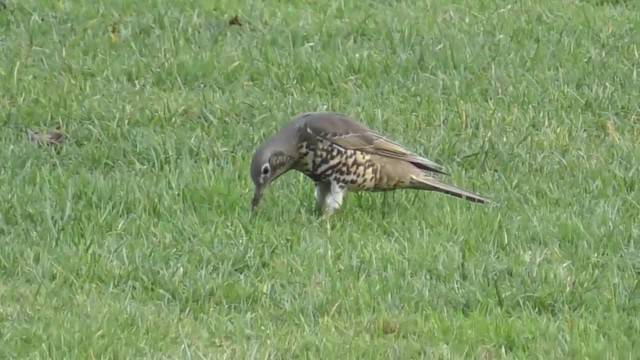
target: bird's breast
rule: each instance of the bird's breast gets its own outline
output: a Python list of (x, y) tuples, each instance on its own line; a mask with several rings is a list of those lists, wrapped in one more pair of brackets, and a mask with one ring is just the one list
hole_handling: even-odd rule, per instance
[(303, 173), (315, 181), (328, 182), (336, 182), (340, 184), (344, 184), (349, 190), (365, 190), (375, 188), (380, 170), (379, 165), (372, 159), (371, 155), (360, 151), (345, 149), (323, 140), (312, 142), (301, 142), (298, 147), (299, 155), (299, 159), (294, 168)]

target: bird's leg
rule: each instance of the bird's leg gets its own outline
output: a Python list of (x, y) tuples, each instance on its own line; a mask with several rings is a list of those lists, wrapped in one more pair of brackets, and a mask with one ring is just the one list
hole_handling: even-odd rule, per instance
[(331, 191), (331, 184), (326, 182), (316, 182), (316, 188), (315, 192), (317, 204), (318, 208), (322, 210), (324, 208), (327, 201), (327, 197), (328, 197)]
[(325, 197), (323, 209), (324, 209), (325, 216), (331, 215), (341, 207), (344, 197), (346, 193), (346, 186), (338, 184), (332, 181), (330, 185), (330, 190), (329, 194)]

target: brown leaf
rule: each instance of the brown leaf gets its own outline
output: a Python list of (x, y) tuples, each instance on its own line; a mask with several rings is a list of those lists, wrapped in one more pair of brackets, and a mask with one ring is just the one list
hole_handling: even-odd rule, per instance
[(242, 26), (242, 23), (237, 15), (234, 15), (228, 22), (228, 24), (231, 26)]
[(120, 38), (119, 37), (119, 29), (118, 24), (114, 22), (115, 23), (110, 24), (108, 28), (109, 34), (110, 39), (113, 44), (118, 43)]
[(399, 329), (399, 324), (393, 320), (385, 319), (382, 322), (382, 333), (385, 335), (390, 335), (396, 333)]
[(618, 133), (617, 133), (613, 119), (608, 118), (606, 121), (607, 132), (610, 137), (612, 138), (615, 143), (618, 143), (619, 141)]
[(30, 141), (37, 145), (48, 145), (50, 146), (63, 144), (66, 140), (66, 136), (60, 131), (57, 129), (52, 131), (43, 133), (38, 132), (34, 132), (28, 129), (28, 133)]

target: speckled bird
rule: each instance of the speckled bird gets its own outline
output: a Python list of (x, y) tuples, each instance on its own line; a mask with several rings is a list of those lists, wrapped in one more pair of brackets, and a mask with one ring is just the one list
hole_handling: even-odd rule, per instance
[(312, 112), (296, 115), (289, 124), (256, 149), (252, 159), (250, 170), (255, 189), (251, 209), (255, 210), (267, 185), (291, 169), (301, 172), (315, 182), (315, 192), (317, 204), (325, 215), (330, 215), (340, 208), (346, 193), (362, 191), (379, 192), (406, 189), (424, 190), (441, 192), (476, 203), (484, 203), (490, 201), (481, 196), (443, 182), (434, 177), (435, 174), (447, 175), (442, 166), (421, 156), (411, 152), (401, 145), (385, 137), (352, 118), (343, 114), (328, 112)]

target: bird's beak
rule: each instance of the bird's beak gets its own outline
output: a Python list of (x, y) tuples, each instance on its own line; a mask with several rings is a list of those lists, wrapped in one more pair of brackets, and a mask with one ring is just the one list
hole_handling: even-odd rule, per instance
[(264, 187), (264, 185), (256, 185), (254, 192), (253, 198), (251, 204), (251, 208), (252, 212), (254, 212), (257, 206), (260, 201)]

